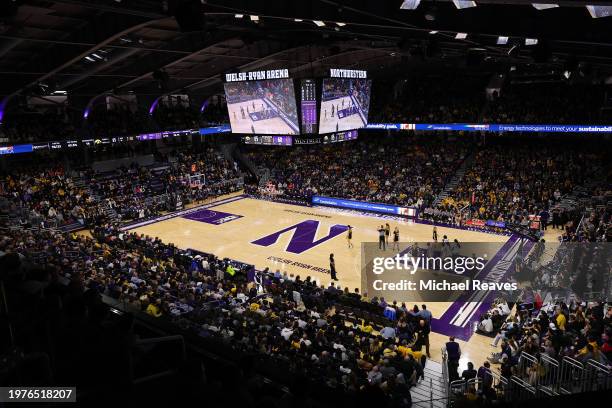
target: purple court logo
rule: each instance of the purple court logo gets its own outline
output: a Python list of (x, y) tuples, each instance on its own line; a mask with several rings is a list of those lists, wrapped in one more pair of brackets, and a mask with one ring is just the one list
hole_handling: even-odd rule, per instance
[(251, 242), (253, 244), (267, 247), (276, 243), (282, 234), (293, 231), (291, 239), (286, 248), (287, 252), (299, 254), (311, 249), (347, 231), (348, 226), (336, 224), (330, 227), (328, 235), (315, 241), (320, 222), (316, 220), (307, 220), (291, 226)]
[(243, 216), (223, 212), (206, 209), (202, 209), (184, 216), (183, 218), (202, 222), (216, 225), (220, 225), (240, 218)]

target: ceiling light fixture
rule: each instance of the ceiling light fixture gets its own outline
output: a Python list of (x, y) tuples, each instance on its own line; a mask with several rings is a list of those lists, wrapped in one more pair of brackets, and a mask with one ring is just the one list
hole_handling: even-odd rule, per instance
[(497, 40), (497, 45), (506, 45), (508, 43), (509, 37), (507, 36), (499, 36)]
[(467, 0), (452, 0), (453, 3), (457, 9), (463, 9), (470, 8), (478, 6), (477, 5), (475, 1)]
[(400, 6), (400, 9), (407, 10), (415, 10), (419, 5), (421, 1), (422, 0), (404, 0)]
[(545, 10), (559, 7), (559, 5), (558, 4), (540, 3), (532, 3), (532, 6), (538, 10)]

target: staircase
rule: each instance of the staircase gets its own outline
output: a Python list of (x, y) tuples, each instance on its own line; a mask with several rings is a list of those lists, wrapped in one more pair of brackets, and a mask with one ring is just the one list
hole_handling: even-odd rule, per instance
[(464, 160), (449, 182), (445, 185), (444, 189), (435, 199), (432, 204), (432, 208), (434, 208), (440, 204), (444, 199), (448, 197), (453, 190), (457, 187), (462, 180), (467, 170), (471, 165), (474, 159), (474, 155), (472, 153), (468, 153)]
[(438, 408), (443, 408), (447, 406), (446, 393), (447, 395), (446, 386), (443, 379), (442, 367), (441, 363), (428, 359), (424, 371), (425, 379), (421, 380), (418, 384), (410, 389), (413, 404), (412, 407), (423, 408), (429, 408), (433, 407)]
[[(596, 177), (591, 177), (582, 184), (584, 185), (576, 186), (572, 192), (563, 196), (559, 202), (555, 207), (570, 211), (573, 209), (582, 207), (589, 212), (593, 210), (592, 205), (592, 198), (589, 192), (593, 191), (600, 182), (596, 181)], [(593, 174), (593, 175), (602, 170), (599, 166)]]
[[(433, 208), (437, 207), (443, 200), (449, 196), (452, 191), (456, 188), (463, 178), (466, 171), (474, 160), (474, 154), (470, 151), (466, 156), (463, 162), (458, 169), (455, 174), (451, 179), (445, 186), (444, 190), (436, 197), (431, 206)], [(479, 123), (483, 123), (484, 117), (490, 110), (490, 102), (487, 98), (484, 104), (481, 108), (478, 117)]]
[(236, 143), (225, 143), (227, 144), (222, 144), (219, 148), (219, 150), (227, 161), (232, 162), (235, 160), (234, 157), (234, 153), (236, 149)]
[[(102, 198), (91, 190), (87, 182), (79, 177), (75, 177), (73, 180), (74, 185), (81, 189), (83, 189), (87, 194), (93, 198), (93, 200), (101, 205), (104, 212), (108, 219), (114, 222), (118, 220), (119, 216), (114, 209), (109, 206), (106, 200)], [(78, 229), (83, 229), (83, 226), (79, 224), (80, 228)], [(69, 232), (68, 230), (64, 232)]]
[(254, 175), (259, 176), (257, 167), (253, 161), (248, 157), (241, 152), (239, 148), (234, 148), (232, 151), (232, 156), (230, 160), (235, 161), (243, 168), (245, 168)]
[(270, 179), (271, 173), (269, 169), (264, 167), (261, 167), (257, 169), (257, 173), (256, 174), (258, 178), (260, 187), (264, 187), (266, 186), (269, 179)]

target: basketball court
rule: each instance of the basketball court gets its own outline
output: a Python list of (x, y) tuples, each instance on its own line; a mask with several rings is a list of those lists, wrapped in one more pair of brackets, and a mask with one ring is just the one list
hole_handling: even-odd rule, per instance
[(284, 119), (279, 112), (276, 106), (271, 105), (269, 101), (262, 99), (254, 99), (248, 101), (228, 104), (228, 108), (231, 125), (235, 133), (254, 134), (252, 133), (269, 134), (286, 134), (290, 135), (298, 133), (298, 128), (296, 123), (291, 123), (288, 119)]
[[(367, 122), (364, 116), (354, 98), (348, 96), (321, 102), (321, 121), (319, 131), (321, 133), (327, 133), (352, 129), (358, 129), (366, 126)], [(333, 117), (332, 115), (333, 108)]]
[[(130, 231), (161, 238), (164, 242), (173, 243), (183, 249), (191, 248), (255, 265), (259, 271), (267, 267), (272, 271), (279, 270), (303, 279), (310, 276), (319, 283), (327, 286), (331, 281), (329, 273), (329, 254), (334, 253), (340, 288), (348, 287), (350, 291), (361, 287), (361, 242), (378, 242), (377, 228), (389, 222), (392, 231), (397, 226), (400, 231), (400, 241), (404, 243), (430, 241), (433, 226), (401, 218), (322, 207), (307, 207), (250, 198), (243, 195), (235, 195), (210, 203), (167, 215), (160, 220), (151, 220), (129, 226)], [(433, 314), (432, 333), (430, 337), (432, 358), (440, 362), (440, 349), (447, 340), (449, 335), (455, 335), (459, 339), (463, 350), (462, 367), (470, 360), (480, 365), (493, 349), (489, 345), (492, 339), (473, 333), (473, 327), (479, 316), (488, 306), (484, 300), (475, 298), (465, 302), (425, 302)], [(517, 246), (512, 237), (475, 231), (437, 226), (439, 237), (447, 235), (450, 240), (457, 239), (461, 242), (492, 242), (503, 243), (507, 251), (516, 250)], [(347, 224), (353, 227), (353, 248), (348, 248), (346, 229)], [(411, 301), (407, 306), (412, 307), (415, 302)], [(399, 301), (403, 299), (386, 299)]]

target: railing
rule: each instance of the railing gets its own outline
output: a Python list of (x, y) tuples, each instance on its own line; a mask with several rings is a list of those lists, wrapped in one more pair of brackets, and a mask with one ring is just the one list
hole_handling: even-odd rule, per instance
[(587, 361), (585, 368), (585, 386), (584, 391), (593, 391), (612, 390), (612, 369), (609, 367), (595, 360), (591, 359)]
[(520, 378), (513, 375), (510, 380), (510, 391), (512, 394), (512, 400), (517, 402), (524, 401), (531, 399), (536, 398), (537, 394), (537, 388), (531, 385), (527, 382)]
[[(453, 402), (475, 393), (489, 400), (496, 400), (502, 402), (520, 402), (532, 399), (586, 392), (603, 391), (612, 391), (612, 368), (598, 361), (591, 359), (584, 363), (567, 356), (560, 361), (546, 354), (535, 356), (523, 352), (515, 369), (515, 375), (509, 378), (504, 377), (497, 373), (487, 369), (484, 378), (477, 378), (473, 380), (466, 381), (462, 379), (451, 382), (448, 388), (448, 397), (449, 405), (453, 405)], [(445, 358), (443, 353), (443, 363)]]
[(490, 370), (487, 370), (487, 374), (491, 376), (492, 382), (492, 388), (495, 393), (495, 398), (500, 401), (505, 402), (509, 402), (511, 399), (511, 390), (509, 380), (501, 375)]
[[(472, 381), (471, 379), (467, 382), (461, 379), (453, 381), (449, 384), (448, 397), (448, 402), (449, 402), (448, 406), (452, 406), (456, 400), (463, 397), (467, 394), (468, 390), (468, 383)], [(477, 388), (476, 383), (473, 382), (470, 384)], [(477, 378), (473, 380), (478, 380)]]
[[(517, 376), (521, 378), (528, 377), (534, 377), (530, 382), (535, 384), (531, 385), (537, 385), (539, 380), (539, 376), (537, 372), (539, 368), (539, 363), (538, 358), (527, 353), (523, 352), (520, 355), (518, 363), (516, 367), (516, 372)], [(533, 371), (536, 371), (535, 375), (531, 375)]]
[(540, 390), (545, 393), (549, 395), (559, 395), (560, 380), (560, 362), (556, 359), (546, 354), (542, 354), (540, 357), (540, 361), (544, 371), (543, 375), (540, 379)]
[(564, 394), (570, 394), (580, 392), (583, 390), (584, 382), (584, 367), (582, 363), (572, 358), (565, 356), (561, 363), (561, 370), (559, 380), (559, 393)]
[[(450, 407), (459, 399), (470, 395), (483, 397), (488, 401), (508, 402), (512, 400), (511, 388), (510, 383), (507, 379), (499, 374), (487, 369), (484, 374), (484, 377), (478, 377), (467, 380), (461, 379), (451, 382), (449, 389), (450, 393), (448, 397)], [(517, 381), (523, 381), (517, 378)]]
[(450, 388), (451, 384), (449, 384), (448, 360), (447, 352), (445, 347), (441, 347), (441, 360), (442, 376), (444, 395), (446, 399), (448, 405), (450, 405), (450, 400), (452, 393)]
[(581, 234), (582, 232), (582, 228), (586, 213), (584, 211), (583, 213), (578, 224), (577, 225), (576, 229), (576, 233)]
[(449, 385), (449, 389), (448, 402), (447, 406), (451, 407), (457, 404), (457, 401), (467, 397), (468, 393), (474, 395), (478, 394), (478, 391), (482, 389), (482, 382), (480, 378), (476, 378), (466, 381), (462, 379), (453, 381)]

